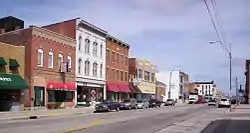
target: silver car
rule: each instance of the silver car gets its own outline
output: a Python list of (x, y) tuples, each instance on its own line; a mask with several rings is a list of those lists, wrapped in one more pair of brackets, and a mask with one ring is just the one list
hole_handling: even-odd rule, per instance
[(137, 100), (137, 108), (140, 109), (149, 108), (149, 102), (146, 100)]

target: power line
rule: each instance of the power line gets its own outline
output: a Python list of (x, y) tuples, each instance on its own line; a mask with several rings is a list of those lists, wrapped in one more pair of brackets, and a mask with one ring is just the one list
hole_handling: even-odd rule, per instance
[(222, 46), (224, 50), (228, 53), (229, 53), (229, 51), (226, 46), (222, 43), (221, 38), (219, 32), (217, 28), (214, 20), (211, 12), (209, 8), (206, 0), (204, 0), (204, 2), (206, 6), (206, 8), (209, 14), (211, 21), (213, 25), (213, 27), (216, 33), (216, 35), (218, 39), (218, 40)]

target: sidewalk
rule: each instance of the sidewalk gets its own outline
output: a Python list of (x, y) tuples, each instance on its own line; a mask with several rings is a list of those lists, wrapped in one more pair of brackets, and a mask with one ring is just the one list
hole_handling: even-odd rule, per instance
[(82, 108), (70, 108), (64, 109), (46, 110), (29, 110), (17, 112), (0, 112), (0, 121), (9, 120), (17, 120), (32, 119), (36, 119), (48, 117), (57, 117), (65, 115), (75, 115), (79, 114), (92, 113), (93, 111), (93, 107), (86, 107)]

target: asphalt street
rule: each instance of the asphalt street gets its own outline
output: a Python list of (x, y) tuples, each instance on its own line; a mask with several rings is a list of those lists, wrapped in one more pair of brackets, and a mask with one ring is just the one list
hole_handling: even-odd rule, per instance
[(16, 133), (14, 132), (23, 133), (47, 133), (58, 132), (91, 133), (118, 133), (153, 133), (179, 122), (189, 119), (210, 110), (214, 110), (216, 108), (212, 108), (205, 105), (179, 105), (181, 106), (170, 107), (172, 106), (167, 107), (153, 108), (141, 110), (128, 110), (117, 112), (102, 113), (86, 114), (82, 115), (68, 116), (57, 118), (48, 118), (33, 120), (28, 120), (6, 121), (0, 122), (0, 133)]

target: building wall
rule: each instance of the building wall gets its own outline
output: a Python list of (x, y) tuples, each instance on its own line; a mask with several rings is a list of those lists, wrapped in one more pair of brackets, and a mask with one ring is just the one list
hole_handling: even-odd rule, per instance
[[(18, 74), (22, 76), (24, 79), (25, 62), (25, 46), (14, 46), (9, 44), (3, 43), (0, 42), (0, 47), (1, 51), (0, 53), (0, 57), (3, 57), (7, 64), (3, 68), (2, 66), (0, 71), (1, 73), (14, 74)], [(20, 66), (19, 68), (18, 66), (18, 71), (12, 72), (14, 71), (9, 70), (9, 59), (16, 59)]]
[(166, 91), (166, 87), (167, 87), (164, 83), (157, 81), (156, 82), (156, 98), (162, 101), (166, 101), (165, 93)]
[(245, 86), (245, 99), (249, 104), (250, 102), (250, 74), (249, 76), (250, 69), (250, 60), (246, 60), (245, 69), (245, 83), (246, 81)]
[(205, 96), (210, 94), (212, 97), (215, 97), (217, 92), (217, 90), (216, 86), (213, 81), (211, 82), (196, 82), (192, 83), (195, 84), (195, 88), (198, 89), (198, 95)]
[[(109, 36), (108, 38), (107, 36), (107, 40), (106, 57), (106, 64), (107, 68), (106, 73), (107, 73), (106, 78), (108, 82), (117, 82), (125, 84), (128, 84), (129, 62), (128, 60), (129, 52), (129, 46), (126, 44), (113, 37)], [(118, 70), (119, 72), (119, 76), (117, 79), (116, 71)], [(118, 56), (118, 61), (117, 58), (117, 54)]]
[[(156, 66), (150, 62), (146, 60), (138, 59), (136, 59), (137, 77), (137, 78), (141, 79), (141, 83), (138, 86), (143, 93), (151, 94), (155, 94), (155, 86), (156, 80), (155, 75), (156, 77), (157, 70)], [(146, 80), (145, 77), (145, 73), (146, 71), (150, 73), (149, 80)], [(139, 76), (140, 71), (140, 69), (142, 73), (142, 77)], [(152, 79), (152, 74), (154, 74), (153, 78)]]

